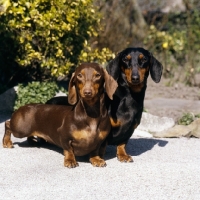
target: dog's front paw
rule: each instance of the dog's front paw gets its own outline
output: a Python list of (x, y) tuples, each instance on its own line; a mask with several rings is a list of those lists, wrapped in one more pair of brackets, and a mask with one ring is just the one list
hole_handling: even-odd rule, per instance
[(129, 155), (117, 155), (117, 159), (121, 162), (133, 162), (133, 160), (131, 156)]
[(95, 167), (105, 167), (106, 166), (106, 162), (98, 156), (90, 158), (90, 160), (91, 164)]
[(76, 167), (80, 165), (75, 161), (77, 160), (65, 160), (64, 162), (64, 166), (70, 168), (75, 168)]

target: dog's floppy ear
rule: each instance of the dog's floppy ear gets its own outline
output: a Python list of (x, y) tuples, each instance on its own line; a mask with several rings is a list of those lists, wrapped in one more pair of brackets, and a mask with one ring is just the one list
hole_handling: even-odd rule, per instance
[(151, 60), (150, 61), (150, 73), (151, 77), (153, 80), (153, 81), (157, 83), (160, 82), (161, 77), (162, 75), (162, 71), (163, 67), (161, 63), (150, 53)]
[(118, 79), (120, 72), (120, 68), (119, 64), (120, 58), (121, 53), (118, 53), (116, 57), (108, 63), (108, 67), (107, 65), (106, 69), (109, 75), (110, 74), (115, 80), (119, 80)]
[(113, 77), (109, 75), (107, 71), (104, 69), (104, 73), (105, 85), (106, 92), (108, 96), (111, 100), (113, 99), (113, 95), (115, 92), (118, 86), (117, 82), (113, 79)]
[(76, 89), (74, 83), (74, 77), (75, 73), (73, 73), (69, 83), (68, 90), (68, 100), (69, 104), (74, 105), (77, 101), (77, 94)]

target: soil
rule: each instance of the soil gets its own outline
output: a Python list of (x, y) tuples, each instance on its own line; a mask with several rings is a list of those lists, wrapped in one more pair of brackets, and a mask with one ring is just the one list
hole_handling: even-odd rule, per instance
[(155, 84), (149, 76), (148, 81), (147, 88), (145, 97), (144, 106), (147, 111), (154, 115), (161, 116), (165, 116), (173, 118), (176, 121), (183, 116), (184, 113), (192, 112), (194, 114), (199, 114), (200, 112), (200, 88), (198, 87), (191, 87), (187, 86), (182, 83), (176, 83), (172, 86), (167, 86), (169, 81), (170, 80), (162, 78), (160, 82)]

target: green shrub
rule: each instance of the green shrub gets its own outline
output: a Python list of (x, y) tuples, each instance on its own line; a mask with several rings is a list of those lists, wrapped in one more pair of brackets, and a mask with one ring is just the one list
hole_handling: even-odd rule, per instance
[(195, 115), (192, 113), (186, 113), (178, 120), (178, 124), (181, 125), (188, 125), (192, 123), (190, 122), (193, 122), (195, 118)]
[[(153, 25), (150, 26), (147, 36), (144, 41), (144, 43), (149, 50), (159, 55), (161, 61), (163, 59), (164, 70), (164, 74), (167, 78), (169, 77), (173, 77), (178, 68), (176, 67), (182, 67), (182, 79), (186, 84), (190, 85), (195, 84), (194, 75), (200, 72), (200, 28), (199, 30), (200, 24), (200, 11), (197, 9), (193, 11), (188, 11), (184, 13), (171, 13), (166, 17), (164, 19), (163, 26), (160, 27)], [(162, 28), (163, 27), (166, 29), (162, 30)]]
[(31, 82), (33, 83), (23, 84), (19, 84), (18, 87), (17, 97), (15, 101), (14, 110), (18, 109), (21, 106), (31, 103), (44, 103), (51, 98), (60, 90), (66, 93), (68, 92), (63, 88), (59, 87), (55, 82), (42, 82), (44, 83), (36, 82)]
[(51, 75), (61, 75), (67, 72), (73, 64), (77, 64), (80, 53), (84, 46), (84, 42), (95, 32), (94, 27), (97, 23), (95, 12), (91, 0), (36, 0), (32, 1), (22, 0), (14, 1), (16, 0), (10, 0), (11, 4), (1, 18), (3, 24), (7, 24), (6, 31), (11, 32), (14, 40), (19, 44), (20, 44), (19, 53), (16, 57), (16, 62), (21, 66), (33, 65), (35, 63), (39, 63), (41, 67), (46, 67), (51, 70)]
[[(104, 48), (102, 50), (91, 48), (90, 39), (91, 37), (95, 38), (98, 34), (100, 15), (94, 8), (92, 0), (9, 0), (4, 0), (4, 4), (0, 5), (1, 10), (0, 15), (0, 63), (2, 64), (0, 68), (0, 74), (4, 77), (1, 82), (8, 84), (22, 68), (29, 68), (22, 76), (18, 75), (19, 82), (24, 82), (23, 77), (24, 79), (27, 72), (32, 77), (25, 81), (33, 80), (40, 81), (48, 79), (53, 79), (56, 77), (68, 74), (70, 70), (77, 66), (78, 63), (84, 61), (90, 61), (103, 62), (112, 57), (112, 53), (108, 49)], [(32, 69), (35, 73), (30, 73)]]

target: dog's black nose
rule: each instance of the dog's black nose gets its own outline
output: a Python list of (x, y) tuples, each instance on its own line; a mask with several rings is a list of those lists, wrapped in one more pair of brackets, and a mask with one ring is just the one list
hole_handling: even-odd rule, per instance
[(139, 82), (139, 76), (137, 75), (133, 75), (132, 78), (132, 82), (135, 83)]
[(84, 91), (84, 95), (88, 97), (92, 95), (92, 90), (91, 89), (87, 89), (85, 90)]

